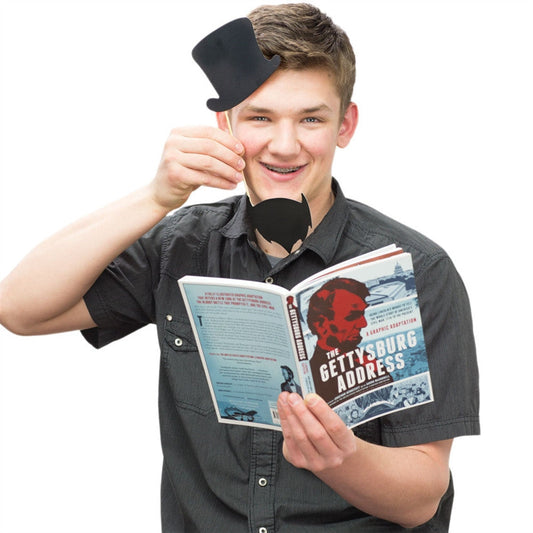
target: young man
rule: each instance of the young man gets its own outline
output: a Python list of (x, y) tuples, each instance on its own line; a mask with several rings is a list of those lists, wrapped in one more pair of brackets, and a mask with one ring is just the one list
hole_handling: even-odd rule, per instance
[[(161, 351), (160, 420), (164, 463), (162, 479), (162, 526), (164, 532), (215, 531), (289, 532), (318, 531), (399, 531), (420, 525), (419, 531), (446, 531), (449, 521), (453, 491), (447, 464), (453, 437), (479, 432), (476, 358), (467, 297), (460, 279), (445, 252), (429, 240), (368, 207), (345, 198), (331, 171), (336, 148), (348, 146), (357, 124), (357, 107), (350, 100), (355, 74), (355, 59), (347, 36), (324, 15), (308, 4), (258, 7), (250, 16), (264, 56), (281, 55), (282, 66), (253, 94), (227, 114), (217, 114), (219, 129), (201, 126), (174, 130), (168, 139), (155, 179), (146, 187), (64, 229), (32, 252), (0, 285), (0, 321), (18, 334), (39, 334), (79, 329), (98, 348), (149, 323), (156, 323)], [(436, 402), (369, 422), (350, 432), (319, 396), (311, 395), (304, 400), (296, 393), (282, 392), (278, 400), (283, 433), (218, 424), (177, 282), (185, 273), (262, 280), (290, 287), (322, 268), (393, 242), (412, 253)], [(281, 247), (262, 238), (248, 226), (245, 198), (234, 197), (218, 203), (179, 209), (194, 190), (203, 185), (232, 190), (245, 172), (251, 203), (274, 197), (308, 200), (313, 221), (311, 234), (289, 254)]]

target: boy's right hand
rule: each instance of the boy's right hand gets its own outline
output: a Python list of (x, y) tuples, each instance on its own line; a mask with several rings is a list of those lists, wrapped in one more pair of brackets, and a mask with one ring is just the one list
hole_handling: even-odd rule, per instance
[(243, 157), (244, 147), (237, 139), (219, 128), (204, 126), (193, 126), (173, 129), (166, 142), (158, 170), (151, 185), (154, 199), (159, 206), (168, 210), (172, 210), (184, 204), (192, 192), (201, 186), (206, 186), (229, 190), (234, 188), (243, 178), (242, 172), (245, 165)]

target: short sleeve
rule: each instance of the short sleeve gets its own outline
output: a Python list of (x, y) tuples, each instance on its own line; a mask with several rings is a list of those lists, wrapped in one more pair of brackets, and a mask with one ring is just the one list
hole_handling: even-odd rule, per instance
[(83, 335), (89, 343), (98, 348), (102, 347), (139, 329), (147, 324), (155, 322), (154, 289), (157, 285), (160, 275), (161, 243), (165, 233), (165, 225), (164, 220), (122, 253), (108, 266), (85, 295), (84, 300), (97, 327), (81, 331)]
[(444, 254), (429, 262), (428, 266), (415, 273), (434, 398), (434, 402), (386, 416), (382, 420), (382, 433), (383, 443), (390, 446), (406, 446), (453, 438), (458, 436), (479, 434), (479, 380), (475, 344), (469, 300), (463, 283), (450, 259)]

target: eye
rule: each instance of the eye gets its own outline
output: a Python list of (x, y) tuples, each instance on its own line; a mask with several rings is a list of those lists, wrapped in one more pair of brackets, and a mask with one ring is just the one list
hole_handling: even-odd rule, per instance
[(321, 121), (319, 118), (315, 117), (307, 117), (303, 119), (304, 124), (305, 123), (312, 124), (316, 123), (320, 123)]
[(264, 122), (268, 121), (268, 118), (264, 116), (254, 116), (250, 117), (250, 120), (260, 122)]

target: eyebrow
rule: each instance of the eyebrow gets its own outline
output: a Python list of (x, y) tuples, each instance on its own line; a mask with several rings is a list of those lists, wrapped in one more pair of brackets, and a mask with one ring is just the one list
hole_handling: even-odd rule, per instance
[[(331, 108), (325, 104), (321, 104), (319, 105), (302, 109), (298, 111), (298, 114), (311, 114), (324, 111), (328, 112), (332, 112)], [(245, 111), (260, 114), (266, 114), (275, 113), (275, 110), (273, 109), (257, 106), (250, 104), (244, 108)]]
[(305, 108), (300, 111), (304, 114), (310, 114), (323, 111), (331, 112), (332, 110), (329, 106), (325, 104), (321, 104), (310, 108)]

